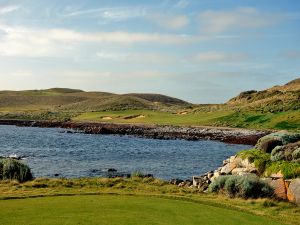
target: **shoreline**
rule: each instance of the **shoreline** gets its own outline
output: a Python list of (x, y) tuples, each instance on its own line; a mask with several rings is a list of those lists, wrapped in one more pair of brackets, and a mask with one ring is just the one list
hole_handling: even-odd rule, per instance
[(235, 144), (255, 145), (258, 139), (272, 132), (270, 131), (265, 131), (249, 130), (241, 128), (234, 128), (195, 126), (183, 126), (161, 125), (132, 124), (128, 124), (95, 122), (76, 122), (70, 121), (66, 122), (56, 121), (47, 121), (25, 120), (7, 119), (9, 120), (0, 120), (0, 125), (11, 125), (27, 127), (56, 128), (60, 128), (69, 129), (87, 134), (108, 134), (127, 135), (131, 135), (145, 138), (162, 139), (168, 140), (169, 139), (199, 140), (212, 140)]

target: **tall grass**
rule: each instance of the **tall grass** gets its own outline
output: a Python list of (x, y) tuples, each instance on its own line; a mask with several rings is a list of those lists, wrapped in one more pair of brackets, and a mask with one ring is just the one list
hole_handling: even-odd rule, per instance
[(4, 180), (8, 179), (9, 180), (17, 180), (20, 182), (24, 182), (32, 179), (33, 178), (32, 175), (30, 168), (26, 165), (19, 161), (14, 159), (1, 159), (0, 162), (0, 179)]

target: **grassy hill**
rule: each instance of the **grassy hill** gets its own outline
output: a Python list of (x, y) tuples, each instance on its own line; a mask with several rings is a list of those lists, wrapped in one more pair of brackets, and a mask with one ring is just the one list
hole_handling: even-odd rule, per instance
[(296, 130), (300, 129), (300, 78), (281, 86), (275, 86), (266, 90), (258, 91), (254, 90), (243, 92), (223, 104), (204, 104), (200, 105), (192, 104), (176, 98), (158, 94), (150, 94), (134, 93), (122, 95), (104, 92), (87, 92), (80, 90), (73, 89), (55, 88), (44, 90), (18, 91), (0, 91), (0, 118), (5, 119), (29, 119), (52, 120), (94, 121), (103, 122), (134, 123), (179, 125), (216, 126), (241, 127), (259, 129), (281, 129)]
[(255, 110), (265, 112), (280, 112), (290, 110), (295, 110), (300, 109), (300, 78), (292, 81), (286, 84), (281, 86), (277, 86), (261, 91), (257, 91), (253, 90), (240, 93), (238, 96), (233, 98), (226, 103), (230, 106), (240, 107), (247, 110)]
[(60, 88), (51, 88), (53, 89), (41, 90), (19, 91), (0, 91), (0, 111), (4, 112), (27, 111), (37, 111), (42, 110), (83, 112), (88, 111), (120, 110), (133, 109), (166, 109), (170, 107), (180, 107), (189, 105), (189, 103), (178, 99), (163, 95), (153, 94), (129, 94), (121, 95), (104, 92), (86, 92), (79, 90)]

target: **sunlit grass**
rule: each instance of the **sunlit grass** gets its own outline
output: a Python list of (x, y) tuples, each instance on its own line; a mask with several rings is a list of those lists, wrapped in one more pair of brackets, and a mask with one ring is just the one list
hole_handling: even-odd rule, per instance
[[(150, 219), (160, 211), (165, 216), (157, 215), (157, 218), (161, 218), (161, 224), (177, 224), (172, 219), (176, 213), (181, 215), (182, 219), (177, 221), (183, 224), (216, 224), (238, 224), (237, 221), (243, 221), (243, 224), (297, 224), (300, 220), (300, 208), (290, 203), (264, 199), (251, 200), (231, 199), (220, 195), (199, 193), (197, 189), (185, 188), (179, 188), (164, 181), (152, 178), (144, 178), (134, 177), (129, 179), (117, 178), (113, 179), (103, 178), (54, 179), (50, 179), (40, 178), (33, 181), (22, 183), (15, 181), (4, 181), (0, 182), (0, 199), (8, 199), (6, 200), (0, 200), (1, 211), (0, 220), (0, 224), (40, 224), (40, 217), (35, 215), (43, 215), (44, 221), (42, 224), (61, 224), (61, 221), (57, 221), (50, 216), (53, 215), (60, 215), (59, 218), (66, 214), (70, 220), (69, 224), (73, 224), (82, 219), (86, 220), (91, 219), (87, 215), (83, 216), (85, 212), (84, 208), (89, 208), (90, 216), (98, 213), (100, 215), (93, 217), (99, 220), (105, 216), (101, 214), (98, 204), (102, 204), (102, 210), (107, 210), (107, 216), (113, 220), (117, 218), (114, 210), (108, 211), (111, 209), (115, 209), (122, 206), (129, 209), (124, 211), (124, 215), (119, 210), (120, 215), (126, 216), (133, 222), (134, 216), (140, 213), (146, 217), (148, 222), (144, 224), (151, 224)], [(68, 197), (35, 198), (36, 200), (29, 198), (37, 196), (72, 196)], [(170, 205), (167, 211), (165, 211), (164, 201), (159, 199), (166, 199)], [(131, 202), (137, 202), (137, 208), (132, 208)], [(22, 200), (13, 200), (10, 198), (27, 198)], [(125, 222), (122, 224), (135, 224), (133, 223)], [(137, 224), (143, 224), (143, 219)], [(118, 220), (121, 225), (123, 220)], [(203, 212), (207, 217), (203, 218)], [(156, 204), (150, 203), (154, 200)], [(109, 201), (112, 205), (107, 205)], [(90, 223), (95, 223), (92, 219)]]

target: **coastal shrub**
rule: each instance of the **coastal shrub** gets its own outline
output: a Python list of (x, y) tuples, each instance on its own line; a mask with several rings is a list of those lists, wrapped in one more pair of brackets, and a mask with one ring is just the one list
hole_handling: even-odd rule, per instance
[(272, 162), (277, 161), (284, 160), (285, 158), (284, 147), (282, 146), (278, 146), (274, 148), (271, 153), (271, 158), (270, 158)]
[(221, 176), (216, 179), (211, 185), (210, 183), (209, 190), (210, 192), (221, 193), (225, 194), (231, 197), (232, 198), (237, 197), (246, 199), (249, 198), (273, 197), (273, 190), (268, 184), (263, 181), (262, 181), (255, 175), (240, 176), (234, 175), (228, 175), (226, 176)]
[(238, 153), (237, 156), (243, 159), (248, 159), (250, 163), (254, 163), (254, 164), (257, 169), (259, 173), (259, 174), (263, 174), (268, 163), (270, 163), (270, 154), (256, 149), (251, 149), (249, 150), (244, 150)]
[(291, 179), (300, 177), (300, 163), (296, 162), (282, 161), (276, 161), (278, 162), (273, 162), (267, 166), (265, 173), (266, 176), (269, 176), (274, 173), (278, 173), (280, 171), (283, 175), (285, 179)]
[(5, 179), (12, 180), (17, 180), (20, 182), (24, 182), (32, 179), (32, 174), (30, 168), (26, 165), (19, 161), (14, 159), (4, 159), (0, 160), (0, 178), (3, 180), (7, 180)]
[(292, 156), (293, 160), (300, 160), (300, 148), (297, 148), (297, 149), (293, 151)]

